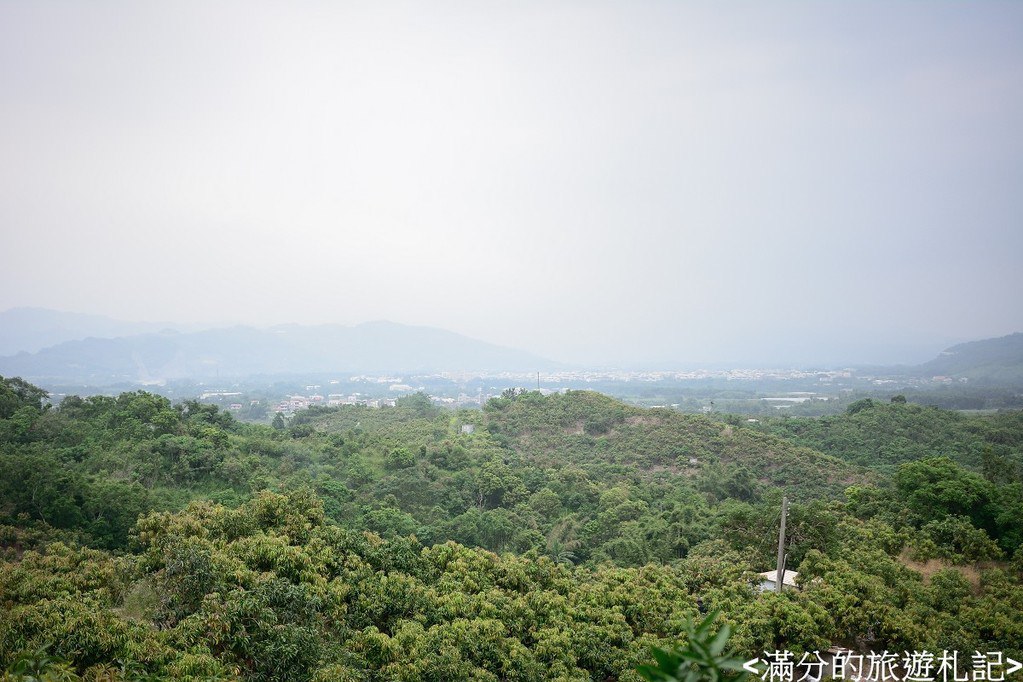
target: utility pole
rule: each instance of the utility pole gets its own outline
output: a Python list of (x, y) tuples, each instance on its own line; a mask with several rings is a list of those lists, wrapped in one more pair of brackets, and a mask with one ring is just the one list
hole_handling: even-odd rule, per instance
[(785, 529), (787, 510), (787, 497), (783, 496), (778, 545), (776, 582), (777, 588), (776, 592), (782, 592), (784, 583), (785, 573)]
[(539, 392), (540, 388), (540, 372), (537, 372), (537, 389)]

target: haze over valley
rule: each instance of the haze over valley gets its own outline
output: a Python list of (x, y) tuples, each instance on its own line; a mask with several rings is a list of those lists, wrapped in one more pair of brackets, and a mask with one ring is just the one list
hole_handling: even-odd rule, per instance
[[(1023, 334), (953, 346), (925, 363), (896, 366), (701, 366), (595, 367), (553, 361), (527, 352), (486, 343), (439, 329), (378, 322), (355, 325), (281, 325), (262, 329), (244, 326), (178, 332), (171, 323), (154, 332), (153, 325), (39, 310), (17, 309), (0, 313), (0, 344), (28, 349), (59, 341), (53, 345), (0, 358), (0, 375), (24, 377), (50, 390), (56, 400), (67, 394), (117, 393), (137, 386), (175, 398), (196, 397), (232, 410), (240, 417), (268, 421), (277, 411), (289, 415), (302, 408), (350, 404), (385, 405), (411, 393), (424, 392), (440, 405), (479, 407), (509, 389), (535, 389), (543, 391), (598, 390), (638, 405), (665, 406), (692, 412), (830, 414), (865, 396), (907, 394), (914, 401), (961, 409), (992, 409), (1023, 406)], [(111, 336), (121, 330), (144, 332)]]

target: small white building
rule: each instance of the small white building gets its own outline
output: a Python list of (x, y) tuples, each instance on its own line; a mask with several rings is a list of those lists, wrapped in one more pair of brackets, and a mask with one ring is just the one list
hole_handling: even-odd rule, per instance
[(472, 434), (474, 431), (474, 424), (462, 424), (460, 430), (462, 434)]
[[(777, 569), (759, 573), (761, 580), (759, 587), (760, 592), (773, 591), (777, 591)], [(784, 570), (783, 584), (785, 588), (799, 589), (796, 582), (798, 575), (796, 571)]]

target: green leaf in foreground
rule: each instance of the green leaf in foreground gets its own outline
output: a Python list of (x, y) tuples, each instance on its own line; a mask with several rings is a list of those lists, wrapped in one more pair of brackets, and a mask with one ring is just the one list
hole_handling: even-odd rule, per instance
[(720, 612), (716, 610), (696, 625), (690, 619), (686, 624), (686, 643), (669, 649), (652, 648), (651, 652), (657, 666), (641, 665), (636, 669), (643, 678), (652, 682), (740, 682), (749, 676), (743, 668), (743, 660), (724, 652), (731, 634), (730, 626), (725, 624), (715, 631), (714, 623)]

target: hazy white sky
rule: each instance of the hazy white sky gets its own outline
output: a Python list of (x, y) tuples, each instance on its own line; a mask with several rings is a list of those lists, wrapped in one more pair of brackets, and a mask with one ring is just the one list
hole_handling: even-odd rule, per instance
[(923, 360), (947, 342), (1023, 331), (1023, 3), (339, 2), (3, 2), (0, 9), (0, 309), (31, 305), (135, 319), (212, 323), (347, 322), (381, 319), (438, 326), (567, 361), (693, 363), (716, 361)]

